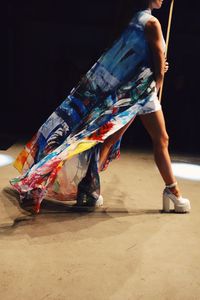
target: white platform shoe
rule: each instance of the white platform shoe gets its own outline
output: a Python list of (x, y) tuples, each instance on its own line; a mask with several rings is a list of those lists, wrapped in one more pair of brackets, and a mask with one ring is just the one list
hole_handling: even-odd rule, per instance
[(96, 201), (95, 204), (96, 207), (99, 207), (103, 205), (103, 197), (101, 194)]
[(95, 197), (87, 196), (86, 199), (85, 205), (91, 207), (99, 207), (103, 205), (103, 199), (102, 195), (99, 195), (99, 196), (96, 200)]
[(183, 213), (190, 212), (191, 208), (190, 201), (187, 199), (182, 197), (176, 197), (170, 190), (170, 188), (176, 187), (177, 183), (174, 183), (170, 185), (166, 185), (166, 186), (163, 192), (163, 211), (166, 212), (170, 212), (170, 201), (172, 201), (174, 205), (174, 209), (176, 213)]
[(90, 195), (85, 192), (79, 192), (78, 195), (77, 200), (77, 204), (75, 205), (80, 206), (84, 206), (99, 207), (103, 205), (103, 199), (102, 195), (99, 195), (99, 197), (97, 199), (93, 196)]

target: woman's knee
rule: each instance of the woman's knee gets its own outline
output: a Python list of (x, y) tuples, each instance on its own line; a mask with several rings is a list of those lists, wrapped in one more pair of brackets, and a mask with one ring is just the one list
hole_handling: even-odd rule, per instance
[(116, 132), (110, 136), (106, 139), (105, 139), (104, 143), (103, 143), (106, 148), (110, 148), (118, 139), (119, 141), (119, 137), (120, 138), (122, 134), (120, 130)]
[(167, 132), (163, 132), (160, 136), (158, 136), (153, 139), (153, 143), (155, 147), (164, 148), (168, 148), (169, 142), (169, 134), (168, 136)]

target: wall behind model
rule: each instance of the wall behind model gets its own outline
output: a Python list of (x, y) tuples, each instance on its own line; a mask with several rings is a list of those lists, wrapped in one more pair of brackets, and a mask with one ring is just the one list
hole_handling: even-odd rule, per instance
[[(9, 15), (7, 29), (8, 37), (7, 42), (9, 58), (7, 68), (8, 85), (7, 89), (8, 99), (2, 100), (0, 120), (0, 134), (15, 135), (19, 138), (23, 137), (28, 138), (33, 134), (49, 115), (65, 98), (72, 88), (108, 46), (113, 37), (117, 27), (120, 26), (122, 11), (125, 7), (121, 0), (103, 1), (88, 0), (84, 1), (38, 1), (15, 1), (8, 1), (8, 11)], [(162, 103), (168, 130), (172, 141), (171, 146), (173, 150), (199, 152), (199, 118), (200, 104), (198, 91), (199, 49), (198, 38), (200, 31), (200, 27), (197, 16), (198, 12), (194, 5), (192, 7), (184, 6), (177, 1), (174, 8), (174, 12), (168, 59), (170, 63), (170, 70), (166, 77)], [(150, 145), (148, 136), (138, 120), (132, 124), (123, 137), (123, 145), (129, 145), (133, 147)], [(165, 35), (169, 5), (167, 0), (163, 8), (155, 15), (160, 19)]]

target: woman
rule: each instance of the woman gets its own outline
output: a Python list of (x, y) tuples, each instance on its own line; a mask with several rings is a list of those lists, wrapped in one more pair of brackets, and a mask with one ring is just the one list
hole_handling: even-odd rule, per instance
[(72, 90), (68, 96), (46, 121), (19, 155), (14, 165), (23, 174), (9, 181), (20, 194), (21, 200), (25, 202), (29, 198), (33, 199), (36, 212), (39, 212), (40, 204), (44, 196), (60, 200), (69, 200), (76, 199), (78, 205), (103, 205), (103, 198), (100, 194), (100, 183), (99, 172), (106, 169), (110, 161), (120, 156), (120, 144), (122, 135), (138, 114), (142, 122), (152, 138), (156, 163), (166, 185), (163, 194), (163, 211), (169, 211), (169, 200), (173, 201), (176, 212), (190, 212), (190, 201), (182, 197), (172, 170), (168, 149), (168, 138), (163, 115), (157, 95), (163, 80), (164, 72), (168, 71), (168, 64), (165, 60), (165, 45), (159, 20), (152, 16), (152, 10), (160, 8), (163, 2), (159, 0), (140, 1), (138, 3), (138, 8), (127, 27), (113, 44), (111, 48), (105, 51), (99, 59)]

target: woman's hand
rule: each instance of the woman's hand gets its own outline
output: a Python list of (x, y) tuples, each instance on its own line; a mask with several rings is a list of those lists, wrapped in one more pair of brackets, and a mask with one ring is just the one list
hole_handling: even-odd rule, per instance
[(166, 73), (169, 69), (169, 64), (166, 60), (165, 62), (164, 73)]

